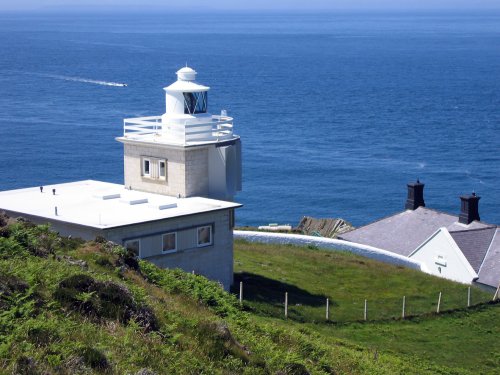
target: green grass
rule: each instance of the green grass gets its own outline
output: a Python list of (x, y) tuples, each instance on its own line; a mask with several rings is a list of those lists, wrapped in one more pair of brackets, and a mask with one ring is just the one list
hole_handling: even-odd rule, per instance
[[(365, 298), (368, 305), (368, 320), (375, 320), (401, 317), (403, 296), (406, 296), (406, 316), (435, 312), (439, 293), (442, 292), (440, 311), (465, 307), (467, 303), (467, 286), (424, 274), (418, 271), (382, 263), (348, 253), (327, 251), (287, 245), (263, 245), (237, 241), (235, 247), (235, 286), (242, 280), (244, 287), (244, 298), (249, 307), (262, 314), (278, 317), (283, 315), (284, 294), (288, 291), (289, 305), (289, 317), (299, 321), (324, 321), (326, 298), (330, 299), (330, 313), (332, 321), (341, 322), (349, 322), (363, 319)], [(471, 288), (472, 304), (491, 300), (491, 295), (477, 288)]]
[[(245, 306), (263, 321), (292, 329), (310, 330), (319, 339), (327, 345), (357, 345), (372, 352), (373, 356), (395, 355), (405, 362), (440, 365), (473, 373), (495, 373), (500, 366), (500, 350), (498, 346), (500, 311), (500, 305), (481, 305), (467, 309), (467, 286), (427, 275), (420, 272), (377, 262), (342, 252), (333, 252), (294, 246), (253, 244), (238, 240), (235, 245), (235, 265), (236, 279), (244, 282)], [(477, 288), (472, 288), (472, 303), (477, 304), (491, 300), (492, 295)], [(285, 290), (289, 293), (290, 308), (288, 322), (283, 319)], [(334, 322), (325, 323), (325, 300), (327, 296), (331, 302), (331, 315)], [(440, 290), (443, 294), (441, 311), (460, 309), (454, 312), (435, 314), (437, 299)], [(415, 316), (405, 320), (400, 320), (403, 294), (407, 300), (406, 314)], [(368, 300), (368, 322), (362, 322), (364, 299)]]
[(409, 362), (388, 351), (375, 358), (371, 347), (354, 344), (343, 338), (321, 333), (329, 326), (285, 321), (243, 311), (234, 295), (223, 292), (217, 284), (199, 276), (177, 270), (162, 270), (145, 261), (138, 262), (128, 256), (122, 248), (102, 241), (83, 243), (58, 237), (43, 227), (20, 223), (5, 227), (0, 221), (0, 373), (45, 374), (134, 374), (144, 367), (160, 374), (284, 374), (290, 375), (317, 374), (414, 374), (457, 373), (453, 369), (428, 362)]
[[(322, 374), (443, 374), (494, 373), (500, 364), (497, 346), (499, 307), (485, 305), (438, 315), (430, 314), (403, 321), (389, 319), (401, 309), (388, 303), (399, 300), (403, 292), (408, 296), (408, 311), (428, 311), (438, 290), (444, 292), (443, 309), (464, 306), (466, 287), (409, 270), (382, 264), (350, 255), (288, 246), (251, 245), (243, 242), (236, 242), (236, 276), (245, 279), (245, 304), (241, 308), (235, 296), (224, 292), (217, 284), (197, 275), (176, 270), (162, 270), (150, 263), (133, 259), (121, 247), (101, 241), (84, 243), (57, 237), (46, 227), (20, 223), (3, 226), (0, 219), (0, 373), (45, 374), (134, 374), (143, 367), (161, 374), (283, 374), (289, 375)], [(335, 322), (324, 323), (324, 298), (331, 297)], [(370, 302), (370, 322), (348, 323), (362, 317), (362, 302), (366, 297)], [(291, 316), (287, 321), (282, 318), (284, 290), (290, 292)], [(475, 289), (473, 295), (475, 302), (491, 297)], [(375, 295), (386, 304), (375, 305)]]

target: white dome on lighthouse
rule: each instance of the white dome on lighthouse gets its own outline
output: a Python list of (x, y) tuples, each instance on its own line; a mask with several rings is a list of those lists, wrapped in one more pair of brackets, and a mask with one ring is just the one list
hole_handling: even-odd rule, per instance
[(187, 66), (182, 68), (176, 72), (178, 79), (178, 80), (189, 81), (193, 81), (197, 78), (196, 77), (197, 72), (193, 69)]
[(186, 66), (180, 69), (176, 72), (177, 76), (177, 81), (176, 81), (167, 87), (164, 88), (165, 91), (170, 92), (199, 92), (208, 91), (209, 87), (200, 84), (195, 81), (197, 73), (194, 69)]

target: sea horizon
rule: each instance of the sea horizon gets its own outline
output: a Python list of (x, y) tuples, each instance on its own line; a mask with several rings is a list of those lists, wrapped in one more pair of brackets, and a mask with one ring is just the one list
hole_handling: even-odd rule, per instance
[[(0, 190), (92, 179), (123, 183), (123, 151), (114, 138), (121, 135), (123, 118), (164, 114), (164, 87), (175, 80), (175, 71), (187, 63), (198, 71), (198, 81), (211, 87), (208, 111), (216, 115), (226, 108), (243, 143), (243, 190), (235, 199), (245, 206), (237, 212), (237, 225), (297, 224), (302, 216), (342, 218), (358, 226), (405, 209), (406, 183), (419, 179), (426, 184), (424, 195), (427, 207), (458, 214), (460, 207), (459, 196), (474, 191), (481, 197), (479, 209), (482, 221), (500, 224), (500, 142), (497, 135), (500, 128), (500, 11), (401, 11), (359, 12), (355, 11), (297, 12), (254, 11), (170, 12), (157, 14), (91, 13), (0, 12), (0, 40), (5, 52), (0, 59), (0, 158)], [(126, 83), (128, 87), (115, 87), (112, 83)], [(233, 17), (217, 17), (223, 13)]]

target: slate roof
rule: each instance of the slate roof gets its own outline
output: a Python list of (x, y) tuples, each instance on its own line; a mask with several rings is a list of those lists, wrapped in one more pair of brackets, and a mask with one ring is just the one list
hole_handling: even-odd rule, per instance
[(500, 283), (500, 228), (495, 225), (488, 224), (479, 221), (475, 221), (467, 225), (458, 222), (458, 216), (419, 206), (416, 210), (409, 210), (403, 211), (342, 234), (339, 238), (348, 241), (372, 246), (405, 256), (409, 256), (414, 250), (440, 228), (445, 227), (472, 267), (478, 274), (478, 282), (495, 287)]
[(481, 266), (479, 270), (478, 278), (477, 282), (495, 287), (499, 286), (500, 280), (500, 228), (497, 227), (488, 251)]
[(368, 245), (387, 250), (404, 256), (408, 256), (423, 242), (441, 227), (448, 227), (458, 221), (458, 216), (452, 215), (424, 207), (420, 207), (415, 210), (407, 210), (379, 220), (346, 233), (342, 234), (339, 238), (352, 242)]
[(477, 229), (472, 229), (450, 232), (450, 234), (476, 273), (478, 273), (487, 253), (494, 235), (497, 229), (496, 226)]

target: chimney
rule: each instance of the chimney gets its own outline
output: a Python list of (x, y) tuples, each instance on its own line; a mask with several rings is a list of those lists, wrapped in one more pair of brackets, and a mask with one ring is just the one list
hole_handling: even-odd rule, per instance
[(405, 206), (405, 209), (415, 210), (419, 207), (425, 207), (425, 204), (423, 195), (423, 191), (425, 184), (422, 183), (417, 179), (416, 183), (407, 183), (408, 191), (408, 195)]
[(480, 197), (476, 195), (474, 191), (471, 195), (467, 196), (460, 196), (461, 202), (461, 211), (459, 217), (459, 222), (463, 224), (469, 224), (475, 220), (479, 221), (480, 219), (478, 208), (478, 204)]

